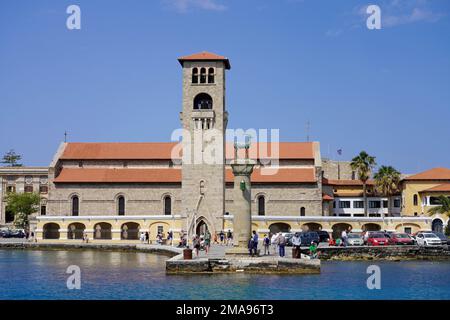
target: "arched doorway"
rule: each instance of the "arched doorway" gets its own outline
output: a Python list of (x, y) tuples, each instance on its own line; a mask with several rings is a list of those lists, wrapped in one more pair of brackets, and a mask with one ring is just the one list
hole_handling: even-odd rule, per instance
[(131, 222), (127, 222), (129, 223), (124, 223), (121, 227), (121, 239), (124, 240), (139, 240), (139, 233), (140, 225), (137, 223)]
[(347, 231), (353, 227), (349, 224), (345, 223), (339, 223), (334, 225), (333, 224), (332, 229), (333, 230), (332, 235), (333, 239), (341, 238), (341, 234), (343, 230), (345, 230)]
[(322, 225), (317, 223), (307, 223), (303, 225), (302, 228), (303, 229), (306, 231), (317, 231), (322, 230)]
[(54, 223), (48, 223), (43, 226), (43, 239), (58, 239), (60, 238), (60, 234), (59, 231), (60, 227), (58, 224)]
[(289, 224), (283, 223), (274, 223), (269, 226), (270, 233), (273, 234), (281, 232), (290, 232), (290, 230), (291, 228)]
[(95, 224), (94, 229), (94, 239), (112, 239), (111, 226), (112, 228), (111, 224), (103, 222), (101, 223), (99, 223)]
[(208, 226), (204, 220), (200, 220), (197, 225), (196, 230), (196, 234), (200, 236), (200, 235), (204, 235), (208, 229)]
[(85, 225), (81, 223), (71, 223), (68, 227), (68, 239), (83, 239), (84, 229), (85, 231)]
[(440, 219), (434, 219), (432, 222), (432, 231), (434, 232), (443, 233), (444, 230), (443, 225), (443, 221)]
[(379, 231), (381, 230), (381, 226), (377, 224), (373, 223), (367, 223), (362, 226), (362, 230), (365, 231)]

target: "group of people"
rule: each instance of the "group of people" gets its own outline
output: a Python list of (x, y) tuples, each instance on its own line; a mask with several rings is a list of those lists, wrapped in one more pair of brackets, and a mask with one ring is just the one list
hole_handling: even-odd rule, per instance
[(214, 244), (228, 245), (232, 245), (233, 243), (233, 234), (230, 229), (225, 233), (222, 229), (218, 234), (216, 233), (213, 240), (214, 242)]
[[(274, 252), (278, 252), (279, 257), (286, 257), (286, 252), (287, 240), (281, 231), (272, 235), (265, 234), (263, 239), (264, 255), (270, 255), (271, 247), (272, 247)], [(293, 258), (301, 258), (301, 254), (300, 250), (302, 243), (300, 233), (295, 233), (292, 238), (292, 245), (294, 249), (294, 253)], [(258, 238), (257, 232), (253, 231), (251, 237), (249, 241), (249, 251), (251, 257), (257, 254)], [(315, 242), (311, 242), (309, 249), (309, 253), (311, 258), (317, 258), (317, 245)]]
[(211, 233), (207, 229), (206, 232), (202, 235), (194, 235), (192, 241), (194, 250), (196, 253), (197, 258), (199, 254), (199, 252), (201, 249), (205, 250), (206, 254), (208, 254), (210, 249), (211, 241)]

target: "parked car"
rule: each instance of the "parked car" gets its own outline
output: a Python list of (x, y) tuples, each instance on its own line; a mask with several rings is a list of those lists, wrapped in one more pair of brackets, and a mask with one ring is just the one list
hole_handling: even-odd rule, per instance
[(319, 231), (314, 231), (319, 235), (320, 241), (321, 242), (329, 242), (330, 238), (330, 236), (328, 232), (323, 230), (317, 230)]
[(418, 245), (423, 246), (429, 246), (438, 245), (442, 245), (442, 240), (433, 233), (431, 232), (419, 232), (416, 236), (415, 238)]
[(360, 234), (356, 233), (349, 233), (347, 236), (347, 241), (348, 245), (353, 246), (360, 246), (364, 245), (364, 242)]
[(377, 233), (370, 233), (367, 240), (367, 245), (369, 246), (373, 246), (388, 245), (389, 243), (389, 238), (386, 237), (384, 233), (380, 232), (375, 232)]
[(444, 234), (440, 232), (433, 232), (437, 237), (441, 239), (441, 244), (446, 245), (450, 244), (450, 239)]
[(286, 240), (286, 246), (292, 246), (292, 239), (294, 235), (294, 233), (282, 233), (284, 236)]
[(25, 238), (26, 236), (26, 234), (24, 230), (22, 229), (14, 229), (16, 230), (11, 230), (10, 233), (10, 237), (15, 238)]
[(11, 236), (11, 231), (8, 229), (4, 229), (0, 230), (0, 237), (3, 238), (10, 238)]
[(392, 233), (390, 236), (391, 241), (392, 239), (392, 244), (397, 245), (413, 245), (414, 243), (414, 242), (413, 238), (406, 233)]
[(318, 245), (320, 242), (320, 238), (318, 233), (314, 231), (309, 231), (311, 232), (302, 232), (300, 233), (301, 243), (302, 246), (309, 246), (311, 243), (312, 242), (316, 243)]

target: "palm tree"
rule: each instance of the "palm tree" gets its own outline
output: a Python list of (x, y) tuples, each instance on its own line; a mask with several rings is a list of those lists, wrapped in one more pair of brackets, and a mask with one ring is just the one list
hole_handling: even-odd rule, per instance
[(369, 178), (372, 171), (376, 164), (375, 157), (371, 156), (364, 151), (361, 151), (358, 156), (354, 157), (351, 162), (351, 166), (352, 170), (355, 170), (358, 175), (359, 179), (363, 184), (364, 209), (365, 216), (368, 216), (367, 204), (366, 183)]
[(438, 197), (438, 201), (440, 204), (440, 205), (433, 207), (427, 211), (432, 215), (437, 214), (441, 214), (445, 215), (450, 216), (450, 198), (442, 195)]
[(381, 166), (378, 171), (374, 176), (376, 181), (376, 185), (377, 191), (384, 195), (388, 196), (388, 215), (392, 214), (391, 213), (391, 197), (399, 191), (400, 177), (400, 172), (391, 166)]

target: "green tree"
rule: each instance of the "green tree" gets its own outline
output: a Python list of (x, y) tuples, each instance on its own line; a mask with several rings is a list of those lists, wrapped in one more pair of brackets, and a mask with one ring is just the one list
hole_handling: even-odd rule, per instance
[(38, 211), (40, 202), (40, 197), (38, 193), (18, 193), (12, 192), (7, 194), (5, 201), (8, 208), (14, 216), (14, 225), (18, 228), (22, 228), (27, 229), (29, 224), (29, 215), (33, 213)]
[(388, 196), (388, 215), (390, 215), (392, 206), (391, 205), (391, 197), (395, 194), (399, 192), (399, 188), (401, 177), (400, 172), (391, 166), (381, 166), (378, 171), (374, 176), (376, 181), (376, 185), (377, 191), (384, 195)]
[(376, 164), (375, 157), (371, 156), (364, 151), (361, 151), (358, 156), (354, 157), (351, 162), (351, 168), (356, 171), (357, 174), (360, 181), (362, 182), (363, 186), (364, 208), (364, 212), (365, 216), (368, 216), (367, 203), (367, 181), (370, 176), (372, 171)]
[(1, 163), (5, 164), (12, 167), (19, 167), (23, 165), (17, 162), (21, 160), (21, 155), (14, 153), (16, 152), (12, 149), (4, 155)]
[(450, 198), (446, 196), (442, 195), (438, 197), (438, 199), (439, 205), (431, 208), (428, 212), (432, 215), (437, 214), (441, 214), (445, 215), (450, 216)]

